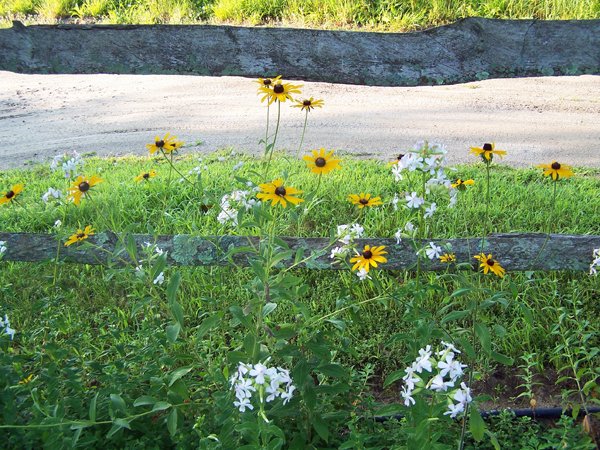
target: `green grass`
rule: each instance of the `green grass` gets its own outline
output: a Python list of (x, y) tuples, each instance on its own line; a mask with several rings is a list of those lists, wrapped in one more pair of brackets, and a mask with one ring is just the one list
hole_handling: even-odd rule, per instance
[(294, 26), (337, 29), (342, 28), (396, 31), (408, 31), (448, 23), (464, 17), (477, 16), (506, 19), (519, 19), (532, 18), (549, 20), (560, 19), (591, 19), (600, 17), (600, 0), (414, 0), (406, 1), (384, 0), (366, 1), (360, 0), (132, 0), (127, 2), (114, 0), (0, 0), (0, 16), (4, 16), (6, 20), (24, 15), (37, 14), (44, 21), (65, 17), (94, 19), (112, 23), (195, 23), (278, 24)]
[[(13, 363), (3, 368), (10, 386), (32, 373), (36, 379), (23, 390), (36, 389), (46, 405), (60, 405), (67, 418), (86, 417), (90, 397), (97, 391), (102, 397), (118, 391), (129, 403), (166, 377), (169, 369), (191, 364), (196, 368), (191, 378), (199, 385), (233, 362), (228, 358), (243, 345), (244, 337), (229, 307), (250, 304), (256, 293), (253, 270), (227, 267), (166, 268), (167, 280), (177, 271), (183, 276), (178, 296), (185, 313), (186, 328), (176, 345), (166, 343), (164, 331), (171, 318), (163, 287), (140, 282), (131, 266), (126, 268), (46, 263), (34, 264), (0, 261), (1, 314), (7, 313), (19, 334), (18, 343), (7, 355)], [(235, 228), (225, 227), (216, 220), (220, 196), (245, 186), (244, 179), (261, 180), (262, 164), (253, 158), (233, 156), (224, 151), (203, 157), (202, 190), (179, 182), (177, 176), (167, 185), (169, 166), (159, 159), (143, 158), (86, 159), (84, 174), (99, 174), (105, 181), (94, 188), (92, 198), (84, 199), (81, 207), (44, 204), (40, 198), (49, 187), (66, 188), (65, 180), (46, 165), (0, 172), (0, 193), (19, 181), (26, 185), (18, 204), (0, 206), (1, 231), (52, 232), (55, 220), (62, 219), (64, 236), (90, 223), (99, 231), (108, 230), (158, 234), (190, 233), (199, 235), (237, 233)], [(415, 357), (408, 336), (429, 323), (442, 323), (445, 307), (460, 308), (463, 300), (450, 294), (465, 285), (462, 275), (427, 276), (431, 288), (418, 304), (425, 321), (416, 323), (404, 314), (410, 303), (400, 296), (395, 303), (372, 302), (353, 307), (382, 291), (399, 289), (414, 277), (404, 272), (375, 272), (376, 285), (357, 284), (351, 272), (298, 270), (293, 273), (304, 281), (296, 303), (283, 303), (264, 323), (271, 328), (298, 320), (302, 306), (308, 308), (312, 317), (322, 317), (349, 306), (335, 317), (345, 321), (344, 331), (331, 337), (336, 360), (357, 372), (371, 367), (366, 391), (380, 398), (395, 399), (399, 394), (393, 389), (382, 390), (384, 376), (404, 366)], [(485, 169), (480, 164), (457, 167), (456, 176), (475, 179), (477, 184), (461, 195), (455, 209), (442, 208), (430, 228), (433, 237), (477, 236), (484, 232), (554, 232), (576, 234), (600, 234), (600, 169), (575, 169), (576, 176), (559, 182), (557, 205), (552, 209), (550, 180), (541, 178), (539, 169), (514, 169), (499, 164), (492, 167), (492, 205), (489, 224), (484, 228)], [(586, 337), (586, 349), (600, 348), (598, 329), (598, 280), (583, 273), (509, 273), (503, 280), (485, 278), (485, 286), (503, 297), (503, 302), (481, 310), (479, 320), (491, 330), (493, 349), (517, 360), (526, 353), (534, 353), (535, 372), (552, 373), (567, 365), (563, 336)], [(271, 175), (288, 173), (289, 184), (320, 198), (305, 215), (295, 215), (290, 207), (279, 215), (275, 232), (279, 235), (331, 236), (338, 224), (360, 221), (369, 237), (390, 237), (408, 218), (407, 211), (394, 211), (390, 204), (360, 212), (346, 200), (349, 193), (370, 192), (389, 202), (395, 193), (408, 189), (407, 182), (394, 183), (387, 163), (343, 157), (343, 167), (320, 180), (300, 163), (278, 156), (272, 166)], [(8, 435), (9, 448), (25, 438), (59, 448), (58, 437), (25, 431)], [(139, 429), (112, 439), (116, 447), (126, 445), (125, 436), (146, 447), (150, 434)], [(476, 366), (484, 382), (494, 373), (496, 364), (482, 357)], [(195, 155), (176, 158), (175, 165), (184, 175), (198, 163)], [(159, 175), (144, 185), (133, 183), (134, 175), (155, 168)], [(221, 318), (208, 333), (199, 337), (196, 332), (206, 318), (214, 315)], [(195, 399), (221, 388), (213, 385), (196, 390)], [(455, 326), (468, 326), (467, 318), (444, 325), (450, 333)], [(182, 448), (188, 448), (193, 432), (178, 437)], [(10, 417), (13, 406), (3, 405), (0, 395), (0, 412)], [(155, 446), (170, 446), (168, 435), (162, 434)], [(236, 173), (231, 169), (241, 158), (245, 165)], [(183, 425), (190, 431), (198, 412)], [(331, 323), (322, 322), (323, 334), (334, 328)], [(508, 386), (503, 395), (516, 395), (514, 386)], [(466, 283), (477, 281), (477, 275), (467, 274)], [(592, 360), (580, 365), (597, 371)], [(482, 291), (476, 295), (482, 303), (488, 295)], [(565, 324), (560, 334), (555, 331), (558, 323)], [(500, 395), (493, 401), (504, 403)], [(564, 382), (559, 388), (573, 387)]]

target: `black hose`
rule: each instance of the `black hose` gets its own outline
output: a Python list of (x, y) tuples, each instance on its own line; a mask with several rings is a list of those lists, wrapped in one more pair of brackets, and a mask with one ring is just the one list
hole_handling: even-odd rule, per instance
[[(530, 417), (534, 419), (557, 419), (564, 415), (572, 415), (572, 408), (566, 409), (558, 407), (552, 408), (539, 408), (513, 409), (509, 408), (505, 409), (497, 409), (480, 411), (481, 416), (485, 418), (499, 415), (505, 412), (513, 413), (515, 417)], [(376, 416), (375, 421), (380, 422), (384, 422), (391, 419), (401, 420), (404, 416), (401, 414), (390, 416)], [(587, 409), (590, 414), (600, 413), (600, 407), (588, 407)], [(581, 408), (578, 413), (578, 417), (582, 416), (586, 414), (585, 410)]]

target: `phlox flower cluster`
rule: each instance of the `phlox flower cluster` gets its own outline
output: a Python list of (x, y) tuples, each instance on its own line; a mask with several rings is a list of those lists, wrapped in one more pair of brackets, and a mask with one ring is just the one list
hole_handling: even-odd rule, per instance
[[(344, 224), (337, 227), (336, 235), (338, 242), (342, 244), (332, 248), (330, 255), (330, 259), (335, 259), (340, 261), (345, 259), (351, 252), (354, 247), (354, 241), (364, 236), (364, 227), (357, 223), (352, 224)], [(357, 276), (362, 280), (368, 277), (365, 272), (358, 271)]]
[(50, 187), (48, 190), (42, 197), (43, 202), (47, 204), (50, 199), (54, 199), (57, 200), (61, 198), (63, 194), (61, 190)]
[(600, 248), (598, 249), (594, 249), (593, 252), (593, 258), (594, 258), (590, 266), (589, 272), (591, 276), (592, 275), (597, 276), (598, 272), (598, 268), (600, 268)]
[(0, 335), (3, 334), (9, 335), (11, 340), (12, 340), (16, 331), (10, 327), (10, 323), (8, 318), (6, 314), (5, 313), (4, 318), (0, 317)]
[(80, 171), (83, 167), (84, 161), (82, 157), (75, 150), (74, 152), (61, 154), (55, 156), (52, 161), (50, 165), (51, 169), (54, 171), (62, 170), (66, 179), (71, 179), (77, 177), (80, 173)]
[(409, 407), (417, 403), (413, 397), (416, 388), (420, 394), (444, 395), (447, 399), (448, 409), (444, 414), (454, 418), (465, 411), (466, 405), (472, 402), (470, 390), (465, 383), (460, 381), (467, 366), (456, 359), (456, 355), (461, 353), (450, 343), (441, 341), (443, 349), (434, 353), (430, 344), (419, 350), (419, 355), (411, 365), (405, 369), (405, 375), (402, 379), (404, 382), (401, 393), (405, 406)]
[(253, 196), (252, 192), (244, 190), (236, 190), (229, 194), (224, 195), (220, 202), (221, 211), (216, 219), (222, 224), (226, 224), (230, 223), (234, 226), (237, 226), (238, 222), (238, 213), (242, 208), (246, 211), (250, 210), (255, 205), (257, 201)]
[[(428, 177), (425, 183), (425, 194), (430, 194), (432, 189), (444, 188), (448, 192), (450, 199), (450, 206), (454, 206), (456, 202), (457, 189), (452, 188), (452, 181), (447, 177), (444, 169), (446, 164), (445, 156), (447, 151), (444, 147), (438, 144), (429, 144), (427, 141), (418, 142), (411, 151), (410, 150), (393, 164), (392, 170), (392, 174), (397, 182), (403, 180), (403, 173), (408, 172), (419, 172), (427, 175)], [(405, 194), (406, 206), (410, 209), (417, 210), (423, 207), (425, 208), (425, 218), (432, 218), (437, 208), (436, 203), (428, 203), (424, 197), (418, 195), (416, 191)], [(392, 202), (395, 210), (400, 199), (396, 197)]]
[(253, 365), (240, 362), (236, 372), (230, 379), (231, 386), (235, 392), (236, 399), (233, 403), (241, 413), (247, 410), (253, 410), (258, 405), (262, 417), (268, 421), (264, 413), (264, 405), (281, 397), (284, 405), (291, 400), (293, 393), (296, 388), (292, 383), (289, 371), (280, 367), (268, 367), (260, 362)]

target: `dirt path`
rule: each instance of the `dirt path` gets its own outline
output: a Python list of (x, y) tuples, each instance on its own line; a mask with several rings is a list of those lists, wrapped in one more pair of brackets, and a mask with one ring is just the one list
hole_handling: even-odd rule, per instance
[[(468, 147), (490, 141), (509, 152), (506, 163), (515, 166), (528, 166), (556, 159), (567, 164), (600, 167), (600, 77), (595, 76), (491, 80), (452, 86), (399, 88), (368, 87), (322, 83), (304, 83), (303, 94), (325, 100), (325, 108), (310, 113), (304, 148), (327, 147), (367, 157), (387, 158), (421, 139), (444, 143), (449, 151), (449, 163), (474, 161), (468, 154)], [(63, 151), (94, 152), (100, 155), (146, 154), (145, 146), (155, 135), (169, 131), (188, 143), (187, 151), (209, 152), (224, 146), (255, 154), (262, 152), (258, 141), (263, 137), (266, 111), (256, 94), (257, 85), (253, 80), (236, 77), (152, 76), (117, 75), (22, 75), (0, 71), (0, 168), (20, 166), (29, 161), (44, 161)], [(302, 130), (304, 113), (286, 103), (281, 110), (281, 128), (277, 147), (295, 152)], [(273, 119), (277, 109), (271, 109)]]

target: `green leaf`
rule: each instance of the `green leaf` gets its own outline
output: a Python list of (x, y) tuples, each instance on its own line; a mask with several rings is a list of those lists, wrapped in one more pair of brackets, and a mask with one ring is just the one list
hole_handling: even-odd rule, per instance
[(176, 295), (180, 282), (181, 278), (181, 274), (179, 272), (175, 272), (170, 278), (166, 293), (167, 300), (170, 304), (176, 302)]
[(170, 403), (162, 401), (161, 401), (154, 403), (152, 410), (153, 412), (166, 410), (172, 406)]
[(491, 443), (495, 450), (501, 450), (501, 447), (496, 435), (488, 430), (486, 430), (485, 433), (489, 438)]
[(482, 347), (486, 354), (490, 354), (491, 350), (491, 339), (489, 329), (484, 325), (480, 323), (475, 323), (475, 331), (479, 338), (482, 345)]
[(405, 373), (405, 369), (401, 369), (393, 372), (388, 375), (385, 380), (383, 387), (386, 388), (391, 384), (395, 382), (403, 377)]
[(268, 303), (264, 305), (262, 309), (262, 314), (263, 318), (267, 317), (269, 314), (277, 308), (277, 304), (275, 303)]
[(169, 432), (171, 436), (174, 436), (177, 430), (178, 422), (178, 413), (177, 409), (173, 409), (169, 415), (167, 419), (167, 427)]
[(469, 315), (471, 311), (465, 310), (462, 310), (458, 311), (454, 311), (446, 315), (441, 321), (442, 324), (453, 321), (461, 319)]
[(514, 364), (514, 360), (511, 358), (505, 355), (498, 353), (494, 351), (491, 351), (490, 355), (492, 359), (504, 365), (511, 366)]
[(97, 400), (99, 393), (98, 391), (95, 396), (92, 399), (90, 403), (89, 410), (89, 417), (90, 421), (95, 422), (96, 420), (96, 412)]
[(187, 366), (189, 367), (185, 367), (179, 368), (172, 372), (168, 385), (170, 387), (178, 380), (184, 376), (191, 371), (194, 367), (192, 366)]
[(288, 340), (293, 337), (297, 335), (296, 326), (293, 324), (283, 324), (277, 328), (279, 329), (273, 329), (272, 332), (274, 337), (278, 339), (283, 339)]
[(389, 404), (375, 411), (375, 415), (378, 416), (393, 416), (398, 415), (404, 413), (406, 409), (403, 405), (399, 404)]
[(312, 424), (314, 428), (317, 433), (324, 441), (328, 442), (329, 434), (328, 426), (321, 416), (315, 414), (312, 418)]
[(114, 409), (122, 412), (126, 412), (126, 404), (122, 397), (120, 395), (116, 394), (110, 394), (110, 397), (111, 403)]
[(139, 397), (134, 401), (133, 406), (136, 407), (155, 404), (157, 401), (156, 399), (150, 396), (148, 396), (144, 395)]
[(346, 328), (346, 324), (345, 321), (338, 319), (327, 319), (326, 322), (328, 322), (332, 324), (338, 329), (343, 332)]
[(320, 372), (327, 376), (335, 378), (345, 378), (349, 377), (349, 373), (345, 368), (338, 364), (327, 364), (317, 368)]
[(205, 336), (208, 331), (216, 327), (221, 322), (221, 316), (217, 313), (215, 313), (210, 316), (204, 319), (201, 324), (198, 328), (196, 332), (196, 338), (200, 340)]
[(483, 438), (486, 429), (485, 424), (478, 409), (473, 406), (470, 409), (470, 419), (469, 423), (471, 432), (476, 442), (480, 442)]
[(183, 309), (179, 303), (175, 301), (174, 301), (169, 304), (169, 305), (174, 318), (179, 324), (183, 329), (184, 323), (184, 313)]
[(450, 295), (450, 298), (453, 298), (469, 294), (471, 292), (475, 289), (472, 288), (460, 288), (456, 290)]
[(123, 428), (131, 429), (130, 425), (130, 421), (122, 418), (118, 418), (113, 421), (113, 424)]
[(250, 316), (246, 316), (243, 311), (241, 307), (237, 306), (233, 306), (229, 309), (232, 314), (234, 318), (238, 320), (238, 322), (244, 326), (249, 329), (253, 329), (252, 321)]
[(181, 327), (179, 323), (176, 322), (171, 325), (166, 326), (166, 333), (168, 342), (172, 344), (176, 341), (181, 330)]

